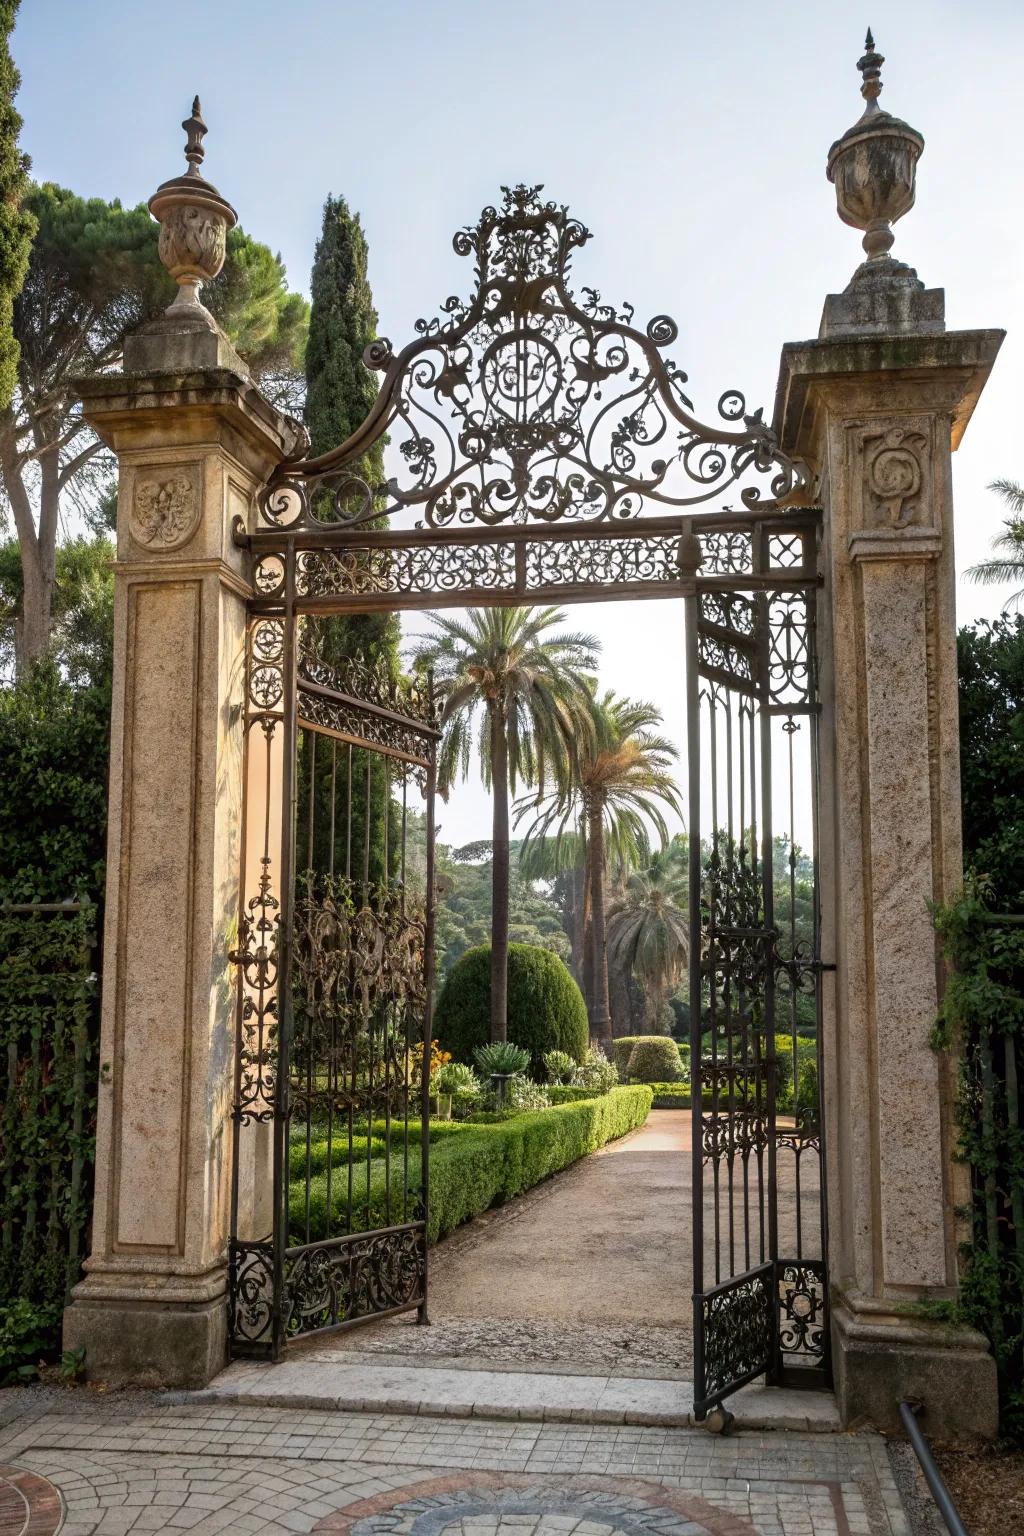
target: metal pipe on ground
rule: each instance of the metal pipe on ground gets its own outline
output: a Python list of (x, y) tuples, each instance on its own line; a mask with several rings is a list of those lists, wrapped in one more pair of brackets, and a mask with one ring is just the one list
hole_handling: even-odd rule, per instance
[(933, 1458), (931, 1451), (918, 1423), (917, 1416), (920, 1406), (909, 1401), (902, 1401), (899, 1406), (900, 1417), (920, 1466), (926, 1482), (950, 1536), (970, 1536), (958, 1512), (947, 1487)]

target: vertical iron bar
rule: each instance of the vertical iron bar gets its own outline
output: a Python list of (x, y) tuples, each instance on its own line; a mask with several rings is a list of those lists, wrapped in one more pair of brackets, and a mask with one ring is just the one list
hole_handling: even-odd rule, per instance
[[(822, 1267), (822, 1332), (826, 1381), (832, 1385), (832, 1365), (830, 1325), (827, 1172), (828, 1152), (822, 1102), (825, 1080), (825, 1047), (823, 1025), (821, 922), (819, 863), (820, 808), (819, 803), (820, 745), (820, 696), (817, 642), (817, 599), (812, 586), (804, 593), (804, 619), (808, 664), (807, 699), (811, 784), (813, 939), (812, 959), (814, 963), (817, 1094), (815, 1109), (818, 1149), (820, 1251)], [(804, 541), (804, 565), (814, 571), (817, 563), (817, 533), (806, 535)]]
[[(760, 732), (761, 843), (763, 924), (762, 959), (762, 982), (766, 1051), (765, 1061), (767, 1098), (768, 1170), (769, 1207), (768, 1212), (769, 1259), (772, 1265), (771, 1290), (771, 1337), (767, 1356), (772, 1363), (768, 1375), (769, 1382), (777, 1381), (780, 1368), (778, 1353), (778, 1206), (776, 1100), (773, 823), (772, 788), (772, 748), (770, 704), (770, 615), (768, 594), (757, 593), (754, 600), (757, 619), (757, 696)], [(762, 570), (767, 567), (767, 535), (762, 525), (755, 532), (755, 569)]]
[[(418, 1313), (418, 1323), (429, 1324), (428, 1305), (428, 1246), (430, 1213), (429, 1196), (429, 1062), (432, 1040), (434, 973), (434, 891), (436, 766), (436, 746), (432, 743), (430, 749), (430, 766), (427, 774), (426, 877), (424, 937), (424, 972), (423, 1069), (421, 1087), (421, 1182), (423, 1217), (425, 1225), (423, 1237), (422, 1299)], [(428, 695), (431, 705), (430, 716), (433, 720), (433, 679), (431, 675), (428, 681)]]
[(351, 880), (352, 823), (353, 787), (352, 783), (353, 773), (353, 746), (349, 742), (347, 758), (347, 812), (346, 835), (346, 880)]
[(283, 683), (282, 844), (279, 918), (278, 1023), (278, 1068), (275, 1085), (273, 1132), (273, 1264), (274, 1286), (272, 1333), (272, 1355), (276, 1359), (284, 1342), (287, 1321), (284, 1316), (285, 1252), (288, 1242), (288, 1192), (287, 1169), (293, 1011), (291, 986), (295, 871), (297, 716), (296, 614), (295, 607), (295, 547), (290, 541), (285, 556), (285, 591), (283, 633)]
[(701, 766), (696, 593), (684, 597), (685, 625), (685, 672), (687, 731), (688, 803), (688, 896), (691, 1110), (692, 1287), (694, 1347), (694, 1399), (700, 1404), (706, 1395), (703, 1307), (705, 1285), (703, 1243), (703, 1105), (701, 1008), (702, 1004), (701, 855)]
[(328, 872), (333, 879), (335, 868), (336, 807), (337, 785), (337, 741), (332, 739), (332, 751), (330, 797), (329, 851)]

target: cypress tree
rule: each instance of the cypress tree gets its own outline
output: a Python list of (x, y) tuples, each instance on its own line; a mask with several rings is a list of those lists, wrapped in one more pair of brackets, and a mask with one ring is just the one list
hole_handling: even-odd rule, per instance
[(17, 137), (23, 121), (12, 104), (20, 83), (20, 76), (12, 61), (9, 44), (20, 0), (0, 0), (0, 412), (10, 405), (16, 381), (19, 348), (12, 329), (13, 304), (22, 287), (27, 269), (31, 243), (36, 227), (35, 219), (21, 204), (27, 184), (28, 159), (19, 149)]
[[(321, 235), (316, 247), (311, 278), (311, 306), (306, 358), (307, 391), (305, 417), (314, 456), (338, 447), (365, 419), (378, 392), (374, 378), (361, 359), (365, 348), (377, 335), (377, 315), (368, 278), (368, 247), (359, 216), (350, 211), (345, 198), (329, 195), (324, 205)], [(399, 671), (399, 624), (395, 614), (379, 613), (349, 617), (337, 616), (319, 622), (321, 655), (335, 667), (350, 658), (383, 667), (395, 678)], [(370, 854), (371, 880), (379, 880), (384, 874), (385, 819), (389, 802), (379, 758), (372, 763)], [(362, 851), (365, 825), (363, 813), (366, 756), (357, 753), (353, 765), (352, 832), (353, 848)], [(383, 484), (385, 439), (378, 439), (351, 469), (372, 488)], [(337, 780), (339, 807), (345, 803), (345, 773), (340, 762)], [(393, 874), (397, 858), (396, 838), (389, 836)], [(344, 836), (341, 814), (337, 819), (337, 837)], [(362, 868), (361, 855), (353, 860), (353, 873)], [(383, 516), (369, 526), (387, 526)], [(343, 868), (339, 849), (336, 867)]]

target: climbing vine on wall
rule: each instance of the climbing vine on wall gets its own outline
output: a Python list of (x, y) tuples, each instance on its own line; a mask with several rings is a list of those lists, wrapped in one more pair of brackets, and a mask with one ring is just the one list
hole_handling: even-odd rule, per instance
[(938, 1049), (961, 1041), (962, 1059), (958, 1108), (961, 1153), (972, 1169), (971, 1242), (965, 1245), (966, 1266), (961, 1295), (961, 1315), (988, 1336), (997, 1363), (1004, 1429), (1024, 1435), (1024, 919), (991, 911), (991, 881), (972, 875), (957, 898), (936, 912), (936, 922), (950, 970), (935, 1036)]

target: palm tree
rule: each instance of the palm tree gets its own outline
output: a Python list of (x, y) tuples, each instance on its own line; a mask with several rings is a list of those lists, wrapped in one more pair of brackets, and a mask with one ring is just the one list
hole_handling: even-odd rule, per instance
[[(997, 480), (989, 484), (989, 489), (996, 492), (1008, 507), (1010, 515), (1004, 520), (1003, 531), (993, 539), (993, 549), (1001, 553), (970, 568), (964, 573), (976, 583), (989, 584), (1024, 581), (1024, 486), (1008, 480)], [(1007, 599), (1004, 608), (1015, 606), (1024, 598), (1024, 585)]]
[[(578, 753), (568, 790), (558, 785), (549, 796), (534, 803), (534, 819), (520, 856), (540, 874), (539, 860), (554, 868), (578, 867), (584, 848), (591, 934), (591, 1031), (601, 1042), (611, 1042), (605, 891), (609, 863), (623, 872), (650, 859), (652, 828), (664, 848), (669, 836), (662, 806), (681, 814), (679, 800), (671, 769), (679, 754), (669, 740), (655, 732), (662, 718), (652, 704), (618, 697), (610, 691), (594, 704), (595, 732)], [(531, 807), (523, 804), (517, 815), (517, 823)]]
[(418, 663), (433, 670), (435, 687), (443, 701), (442, 722), (444, 733), (438, 764), (439, 787), (445, 796), (457, 778), (467, 778), (476, 736), (483, 782), (493, 795), (491, 959), (491, 1039), (507, 1039), (507, 972), (509, 909), (509, 794), (520, 784), (536, 784), (542, 793), (550, 781), (565, 786), (576, 754), (593, 733), (590, 675), (596, 667), (600, 643), (590, 635), (554, 631), (566, 616), (558, 609), (513, 608), (469, 610), (464, 621), (444, 616), (433, 616), (434, 633), (422, 641), (415, 656)]
[(650, 998), (653, 1017), (656, 1021), (669, 990), (677, 982), (688, 961), (688, 896), (685, 873), (670, 856), (655, 860), (650, 868), (631, 874), (609, 913), (609, 945), (614, 962), (643, 982)]

